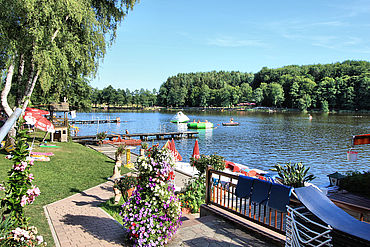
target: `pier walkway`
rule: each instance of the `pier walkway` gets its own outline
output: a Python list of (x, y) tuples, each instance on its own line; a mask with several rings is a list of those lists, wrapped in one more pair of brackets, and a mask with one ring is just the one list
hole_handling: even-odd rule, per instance
[[(128, 138), (139, 137), (139, 139), (143, 141), (154, 140), (160, 140), (174, 138), (174, 139), (187, 138), (195, 138), (198, 133), (199, 132), (193, 131), (184, 131), (180, 132), (162, 132), (144, 133), (124, 134), (108, 134), (106, 138), (111, 139), (118, 136), (119, 135), (123, 137)], [(96, 140), (96, 135), (89, 135), (85, 136), (72, 136), (72, 140), (76, 141), (81, 140), (85, 140), (89, 139), (92, 140)]]

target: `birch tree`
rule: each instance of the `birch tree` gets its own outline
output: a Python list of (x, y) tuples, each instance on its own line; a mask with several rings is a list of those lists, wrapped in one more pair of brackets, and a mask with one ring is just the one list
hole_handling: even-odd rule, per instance
[[(0, 64), (3, 85), (1, 95), (1, 104), (6, 114), (10, 116), (13, 111), (12, 107), (21, 107), (25, 109), (35, 88), (46, 94), (51, 91), (62, 96), (64, 89), (69, 87), (76, 82), (95, 75), (100, 61), (104, 56), (108, 45), (112, 44), (116, 36), (117, 27), (127, 14), (133, 7), (137, 0), (0, 0)], [(13, 102), (9, 103), (10, 99), (10, 92), (13, 97)]]

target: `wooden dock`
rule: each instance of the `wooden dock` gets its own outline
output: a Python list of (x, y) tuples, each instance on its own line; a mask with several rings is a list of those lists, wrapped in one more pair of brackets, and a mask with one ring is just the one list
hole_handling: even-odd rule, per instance
[[(163, 132), (145, 133), (125, 134), (111, 134), (107, 135), (108, 140), (118, 136), (119, 135), (126, 138), (138, 138), (143, 141), (154, 140), (161, 140), (175, 138), (173, 139), (190, 138), (195, 138), (198, 133), (199, 132), (193, 131), (185, 131), (181, 132)], [(96, 140), (96, 135), (89, 135), (87, 136), (74, 136), (73, 135), (72, 140), (76, 141), (81, 140)]]
[(67, 121), (71, 124), (96, 124), (113, 123), (120, 123), (120, 119), (118, 118), (114, 119), (105, 119), (89, 120), (69, 120)]

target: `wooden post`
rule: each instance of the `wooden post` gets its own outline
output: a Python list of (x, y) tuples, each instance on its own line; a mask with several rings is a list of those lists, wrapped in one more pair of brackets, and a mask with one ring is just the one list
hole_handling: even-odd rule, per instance
[(210, 196), (211, 192), (210, 194), (211, 180), (210, 182), (211, 178), (211, 168), (212, 167), (208, 166), (206, 172), (206, 194), (205, 203), (208, 204), (209, 204), (210, 200)]

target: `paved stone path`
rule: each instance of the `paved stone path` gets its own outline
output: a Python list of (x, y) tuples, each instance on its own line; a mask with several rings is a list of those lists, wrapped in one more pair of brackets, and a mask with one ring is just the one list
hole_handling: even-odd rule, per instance
[(196, 218), (192, 215), (185, 215), (183, 218), (183, 224), (167, 247), (175, 247), (179, 246), (184, 247), (235, 247), (250, 246), (263, 247), (276, 246), (256, 238), (249, 234), (214, 216), (207, 216), (200, 218)]
[[(119, 223), (117, 222), (97, 205), (107, 200), (113, 196), (112, 187), (113, 183), (109, 181), (80, 193), (48, 205), (45, 208), (57, 247), (99, 247), (103, 246), (106, 247), (123, 246), (125, 231)], [(193, 215), (183, 215), (183, 224), (178, 231), (173, 240), (169, 243), (168, 247), (187, 246), (196, 246), (203, 247), (220, 246), (224, 247), (251, 246), (273, 246), (246, 233), (228, 223), (213, 216), (209, 216), (198, 218)]]
[(106, 213), (105, 211), (98, 207), (98, 205), (112, 197), (113, 193), (112, 187), (113, 183), (109, 181), (98, 186), (89, 189), (83, 192), (53, 203), (46, 206), (45, 209), (49, 216), (51, 227), (57, 247), (79, 247), (90, 246), (88, 247), (103, 246), (109, 247), (112, 246), (122, 246), (122, 244), (125, 233), (121, 225)]

